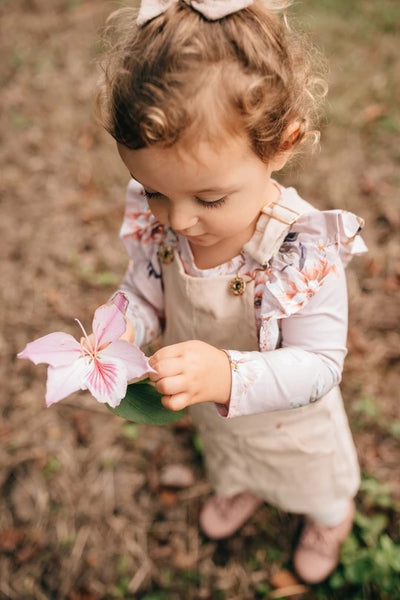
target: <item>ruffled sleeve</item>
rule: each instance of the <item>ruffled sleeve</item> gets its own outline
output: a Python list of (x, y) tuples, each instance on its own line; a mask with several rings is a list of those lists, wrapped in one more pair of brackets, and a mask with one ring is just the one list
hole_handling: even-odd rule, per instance
[(136, 255), (139, 248), (155, 266), (157, 263), (157, 251), (160, 244), (164, 238), (164, 228), (156, 219), (152, 214), (148, 206), (142, 186), (136, 181), (132, 179), (129, 183), (127, 189), (125, 212), (123, 221), (120, 232), (120, 236), (127, 250), (129, 256)]
[(135, 331), (135, 342), (141, 346), (147, 345), (160, 335), (164, 309), (164, 303), (158, 254), (159, 245), (165, 239), (166, 233), (163, 226), (157, 221), (150, 211), (141, 185), (132, 179), (127, 187), (126, 206), (125, 213), (120, 235), (129, 256), (129, 265), (120, 289), (128, 295), (129, 305), (127, 314), (133, 323)]
[(339, 263), (346, 265), (353, 255), (365, 252), (366, 247), (359, 234), (363, 226), (363, 220), (354, 214), (339, 210), (331, 211), (313, 211), (300, 216), (290, 229), (278, 251), (272, 258), (267, 272), (266, 283), (262, 299), (261, 316), (263, 320), (288, 317), (304, 308), (315, 295), (324, 283), (327, 277), (337, 273)]
[(230, 404), (227, 410), (217, 407), (221, 416), (228, 418), (304, 406), (321, 398), (340, 382), (346, 350), (347, 320), (347, 296), (344, 266), (352, 255), (365, 252), (366, 248), (358, 234), (364, 222), (353, 214), (341, 211), (311, 211), (301, 216), (294, 222), (279, 248), (270, 260), (269, 268), (261, 274), (265, 277), (261, 308), (261, 325), (259, 335), (259, 352), (228, 351), (232, 367), (232, 380)]

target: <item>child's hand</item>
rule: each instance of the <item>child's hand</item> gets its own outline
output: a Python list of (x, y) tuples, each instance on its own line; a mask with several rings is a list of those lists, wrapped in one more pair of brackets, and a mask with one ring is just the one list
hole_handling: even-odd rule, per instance
[(157, 390), (163, 395), (162, 402), (165, 407), (171, 410), (180, 410), (193, 404), (210, 401), (225, 405), (229, 403), (231, 387), (231, 370), (228, 356), (225, 352), (201, 341), (193, 340), (164, 347), (156, 352), (150, 359), (149, 364), (158, 372), (149, 374), (150, 379), (155, 382)]

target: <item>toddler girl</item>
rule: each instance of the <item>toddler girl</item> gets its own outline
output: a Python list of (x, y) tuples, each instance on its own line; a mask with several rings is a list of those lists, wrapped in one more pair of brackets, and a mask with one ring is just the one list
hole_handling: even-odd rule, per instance
[[(286, 2), (239, 0), (143, 0), (137, 17), (129, 8), (119, 12), (112, 26), (114, 35), (98, 100), (104, 125), (116, 140), (119, 153), (132, 177), (128, 187), (126, 213), (121, 233), (131, 260), (121, 289), (130, 298), (128, 336), (143, 348), (153, 344), (151, 363), (157, 374), (150, 376), (163, 396), (163, 404), (173, 411), (187, 407), (203, 439), (206, 470), (215, 492), (202, 509), (199, 521), (204, 532), (214, 540), (234, 533), (263, 501), (307, 518), (294, 557), (294, 567), (305, 582), (316, 583), (327, 577), (337, 565), (340, 547), (351, 528), (359, 476), (355, 451), (338, 387), (346, 350), (347, 302), (343, 264), (364, 248), (359, 235), (362, 219), (341, 210), (321, 212), (299, 197), (294, 188), (284, 188), (272, 178), (307, 138), (314, 136), (313, 121), (316, 114), (318, 82), (309, 67), (312, 54), (299, 37), (289, 32), (277, 9)], [(161, 335), (163, 344), (156, 352), (154, 343)]]

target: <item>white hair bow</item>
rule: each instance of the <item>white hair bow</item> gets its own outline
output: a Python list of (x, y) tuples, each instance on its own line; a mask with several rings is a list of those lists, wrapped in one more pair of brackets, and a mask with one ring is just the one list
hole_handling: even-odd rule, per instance
[[(217, 20), (242, 9), (253, 3), (253, 0), (182, 0), (188, 5), (208, 19), (211, 20)], [(142, 0), (137, 19), (137, 24), (141, 26), (166, 11), (172, 5), (179, 2), (179, 0)]]

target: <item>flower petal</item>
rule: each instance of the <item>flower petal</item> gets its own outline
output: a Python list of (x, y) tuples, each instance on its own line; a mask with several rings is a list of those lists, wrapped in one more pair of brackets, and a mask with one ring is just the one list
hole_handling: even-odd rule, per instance
[(148, 363), (148, 359), (142, 351), (137, 346), (133, 345), (126, 341), (121, 340), (114, 342), (101, 351), (101, 355), (104, 359), (115, 358), (123, 362), (125, 366), (127, 374), (127, 380), (137, 379), (146, 375), (146, 373), (155, 372)]
[(63, 366), (55, 367), (48, 367), (47, 378), (46, 401), (47, 406), (59, 401), (80, 389), (86, 389), (85, 381), (90, 365), (89, 361), (85, 358), (80, 358), (71, 364)]
[(119, 405), (122, 399), (126, 395), (127, 383), (127, 372), (124, 362), (116, 358), (110, 357), (105, 360), (95, 359), (90, 363), (90, 369), (85, 378), (85, 384), (93, 396), (101, 403), (107, 403), (114, 408)]
[(93, 331), (95, 339), (95, 347), (97, 349), (104, 345), (119, 339), (122, 336), (126, 329), (126, 324), (125, 317), (116, 305), (112, 303), (103, 305), (96, 309), (93, 320)]
[(111, 302), (116, 305), (121, 312), (125, 315), (129, 304), (129, 301), (126, 294), (121, 291), (119, 291), (115, 293), (111, 299)]
[(19, 353), (16, 357), (30, 359), (34, 364), (47, 363), (53, 367), (57, 367), (70, 364), (74, 361), (79, 358), (81, 351), (80, 345), (75, 338), (69, 334), (61, 332), (56, 332), (47, 335), (27, 344), (24, 350)]

